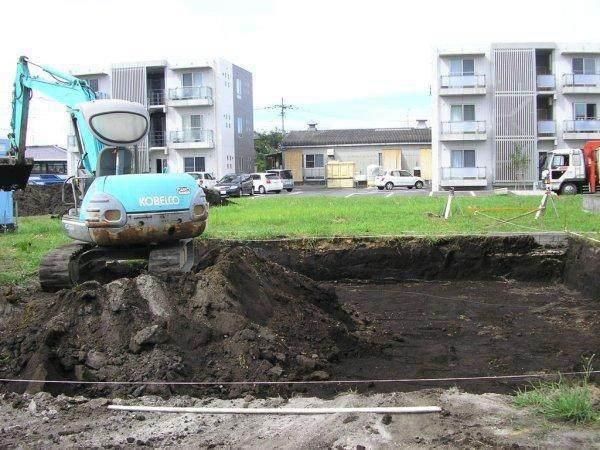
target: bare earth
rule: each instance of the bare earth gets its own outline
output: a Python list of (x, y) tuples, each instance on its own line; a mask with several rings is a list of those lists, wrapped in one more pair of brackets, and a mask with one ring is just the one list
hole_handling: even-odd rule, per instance
[(263, 416), (133, 413), (107, 410), (110, 400), (99, 398), (52, 396), (44, 392), (35, 395), (3, 394), (0, 400), (0, 443), (3, 448), (22, 446), (27, 448), (70, 447), (121, 447), (130, 445), (160, 447), (175, 446), (213, 448), (355, 448), (477, 448), (481, 447), (510, 448), (600, 448), (600, 428), (559, 425), (547, 422), (530, 411), (513, 408), (510, 397), (499, 394), (472, 394), (450, 390), (425, 390), (407, 393), (376, 394), (369, 396), (347, 393), (330, 400), (297, 397), (287, 400), (282, 398), (225, 400), (212, 398), (196, 399), (184, 396), (173, 396), (168, 401), (152, 395), (130, 400), (111, 400), (118, 404), (226, 407), (275, 407), (414, 406), (437, 405), (443, 408), (442, 413), (415, 415), (395, 415), (390, 418), (373, 414), (339, 414), (323, 416)]

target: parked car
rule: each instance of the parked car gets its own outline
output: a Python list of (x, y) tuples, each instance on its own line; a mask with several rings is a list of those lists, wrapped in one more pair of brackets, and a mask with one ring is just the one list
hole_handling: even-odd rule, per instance
[(224, 176), (216, 183), (215, 188), (220, 192), (221, 196), (236, 196), (240, 197), (245, 194), (254, 195), (253, 180), (249, 174), (229, 174)]
[(188, 172), (188, 174), (195, 178), (199, 187), (212, 188), (216, 185), (217, 181), (210, 173), (206, 172)]
[(395, 169), (385, 171), (384, 173), (376, 178), (376, 184), (379, 190), (391, 190), (395, 187), (406, 187), (409, 189), (415, 188), (420, 189), (424, 187), (425, 182), (421, 177), (415, 176), (406, 170)]
[(271, 169), (266, 172), (271, 173), (278, 175), (281, 179), (283, 183), (283, 188), (289, 192), (292, 192), (294, 185), (293, 175), (291, 170), (281, 169)]
[(31, 175), (28, 181), (28, 184), (35, 185), (49, 185), (60, 184), (64, 183), (64, 182), (67, 177), (66, 175), (48, 174), (38, 174), (34, 175)]
[(254, 192), (257, 192), (261, 194), (265, 194), (271, 192), (280, 193), (283, 188), (283, 183), (281, 179), (277, 174), (271, 173), (252, 173), (251, 176), (253, 180), (253, 186)]

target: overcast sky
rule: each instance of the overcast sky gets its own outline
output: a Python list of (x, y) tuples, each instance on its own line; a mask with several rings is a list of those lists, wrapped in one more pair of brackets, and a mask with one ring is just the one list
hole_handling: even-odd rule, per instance
[[(429, 97), (434, 49), (438, 47), (487, 45), (491, 42), (529, 41), (599, 42), (600, 1), (586, 0), (535, 1), (507, 0), (491, 2), (459, 0), (447, 1), (340, 1), (200, 0), (196, 1), (112, 0), (5, 0), (0, 3), (0, 128), (8, 128), (11, 85), (17, 57), (22, 54), (37, 62), (63, 68), (84, 65), (108, 65), (115, 62), (172, 58), (200, 59), (219, 55), (250, 70), (254, 76), (255, 128), (265, 130), (280, 126), (275, 110), (260, 109), (279, 102), (282, 96), (298, 108), (290, 112), (286, 128), (304, 128), (308, 120), (316, 120), (321, 128), (376, 127), (394, 127), (406, 125), (406, 121), (430, 116)], [(63, 110), (47, 101), (37, 100), (32, 127), (36, 143), (60, 143), (65, 140)]]

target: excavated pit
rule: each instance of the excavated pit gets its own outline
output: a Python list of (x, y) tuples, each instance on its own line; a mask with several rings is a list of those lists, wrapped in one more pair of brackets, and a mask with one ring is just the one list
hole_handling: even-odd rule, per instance
[[(0, 295), (0, 378), (88, 381), (137, 381), (142, 385), (108, 385), (3, 383), (3, 390), (39, 390), (96, 396), (184, 393), (233, 397), (250, 393), (257, 395), (289, 395), (294, 392), (325, 396), (351, 388), (373, 392), (449, 386), (457, 383), (368, 383), (357, 385), (320, 384), (292, 385), (288, 381), (357, 380), (486, 376), (580, 370), (584, 358), (600, 352), (600, 250), (588, 243), (559, 236), (459, 237), (439, 239), (337, 239), (242, 242), (199, 241), (197, 251), (203, 262), (193, 272), (181, 277), (160, 279), (144, 273), (106, 283), (88, 282), (70, 290), (48, 295), (33, 289), (2, 288)], [(156, 386), (149, 381), (280, 381), (279, 385)], [(503, 379), (497, 382), (460, 382), (462, 388), (477, 392), (506, 392), (527, 382)]]

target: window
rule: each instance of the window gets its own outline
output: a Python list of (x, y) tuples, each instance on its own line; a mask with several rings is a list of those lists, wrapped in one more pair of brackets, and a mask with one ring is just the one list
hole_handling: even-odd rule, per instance
[(475, 158), (475, 150), (452, 150), (451, 155), (451, 167), (456, 168), (476, 167)]
[(596, 119), (596, 104), (592, 103), (573, 103), (574, 119), (577, 120), (583, 120)]
[(192, 98), (196, 98), (200, 97), (200, 89), (199, 89), (202, 85), (202, 73), (198, 72), (186, 72), (182, 74), (181, 78), (182, 92), (182, 98), (185, 99)]
[(408, 177), (412, 176), (410, 172), (405, 170), (401, 170), (400, 172), (400, 176), (404, 177)]
[(158, 158), (156, 161), (156, 173), (167, 173), (168, 171), (168, 166), (167, 159), (165, 158)]
[(470, 58), (463, 59), (461, 58), (455, 58), (450, 60), (450, 75), (474, 75), (474, 59)]
[(96, 78), (91, 78), (93, 79), (88, 79), (88, 83), (90, 87), (94, 92), (98, 92), (99, 88), (99, 80)]
[(572, 66), (573, 74), (585, 74), (587, 75), (596, 74), (596, 60), (593, 58), (584, 58), (580, 57), (578, 58), (573, 58), (572, 62)]
[(475, 105), (451, 105), (451, 122), (471, 121), (475, 120)]
[(243, 117), (238, 117), (237, 119), (236, 117), (237, 133), (240, 136), (244, 135), (243, 134)]
[(305, 157), (305, 168), (320, 168), (324, 167), (324, 159), (323, 154), (307, 154)]
[(205, 172), (205, 157), (184, 157), (184, 172)]
[(242, 85), (241, 78), (240, 80), (239, 78), (235, 80), (236, 92), (237, 98), (240, 99), (242, 98)]

